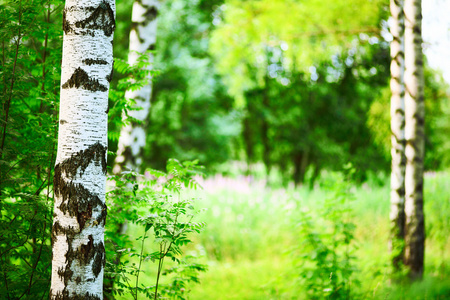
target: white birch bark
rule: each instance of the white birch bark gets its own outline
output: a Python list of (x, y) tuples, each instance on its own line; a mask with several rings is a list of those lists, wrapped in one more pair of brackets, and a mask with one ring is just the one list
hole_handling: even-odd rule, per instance
[(64, 11), (63, 24), (64, 29), (59, 129), (57, 158), (55, 168), (54, 189), (55, 193), (54, 216), (52, 232), (52, 248), (53, 254), (50, 299), (103, 299), (103, 273), (105, 261), (104, 230), (106, 215), (105, 195), (106, 171), (108, 92), (111, 78), (113, 61), (112, 48), (113, 33), (115, 26), (115, 0), (67, 0)]
[(425, 235), (423, 205), (424, 137), (424, 119), (425, 115), (424, 96), (423, 58), (422, 47), (421, 24), (421, 0), (405, 0), (404, 10), (405, 16), (405, 114), (406, 127), (405, 129), (406, 147), (405, 196), (405, 213), (406, 217), (405, 230), (405, 264), (409, 271), (409, 275), (413, 278), (421, 278), (423, 273), (424, 253)]
[[(132, 14), (132, 27), (130, 33), (130, 41), (128, 63), (132, 65), (136, 63), (139, 56), (148, 50), (155, 50), (157, 23), (157, 17), (159, 9), (159, 1), (155, 0), (141, 0), (134, 2)], [(113, 172), (120, 173), (124, 168), (138, 170), (142, 162), (142, 151), (146, 143), (146, 132), (142, 125), (132, 121), (131, 123), (123, 127), (121, 131), (118, 146), (117, 155)], [(138, 90), (134, 91), (126, 91), (125, 97), (128, 99), (133, 99), (140, 110), (134, 111), (130, 111), (129, 114), (132, 118), (144, 123), (149, 113), (152, 89), (151, 78), (149, 78), (149, 84)], [(151, 63), (153, 63), (153, 54), (149, 53), (149, 65), (148, 69), (151, 70)]]
[(405, 189), (405, 166), (406, 162), (405, 151), (405, 108), (404, 97), (405, 93), (404, 86), (404, 25), (403, 0), (390, 0), (390, 7), (391, 15), (390, 29), (393, 39), (390, 46), (391, 62), (390, 68), (391, 72), (390, 86), (391, 90), (391, 105), (390, 109), (391, 117), (391, 190), (390, 195), (391, 207), (390, 211), (391, 231), (390, 247), (392, 252), (392, 261), (395, 269), (399, 269), (403, 260), (404, 244), (404, 233), (405, 215), (404, 211)]

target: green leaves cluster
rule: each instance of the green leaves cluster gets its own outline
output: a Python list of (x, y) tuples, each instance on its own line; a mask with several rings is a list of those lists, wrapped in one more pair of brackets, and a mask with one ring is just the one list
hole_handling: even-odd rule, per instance
[(176, 157), (181, 160), (189, 160), (198, 159), (204, 165), (208, 167), (223, 163), (233, 157), (233, 142), (240, 132), (240, 116), (232, 107), (233, 100), (229, 97), (221, 80), (216, 71), (208, 48), (212, 26), (212, 14), (216, 8), (222, 4), (224, 0), (175, 0), (173, 1), (163, 1), (158, 18), (157, 42), (155, 60), (155, 68), (160, 70), (160, 75), (155, 79), (149, 121), (147, 143), (148, 147), (145, 151), (144, 160), (157, 169), (164, 169), (166, 161), (171, 157)]
[(388, 167), (387, 159), (379, 152), (378, 145), (373, 142), (372, 136), (367, 124), (367, 110), (378, 95), (378, 90), (387, 84), (389, 56), (387, 43), (382, 42), (372, 45), (368, 40), (354, 40), (353, 48), (316, 63), (311, 69), (312, 74), (296, 70), (292, 71), (283, 68), (284, 53), (280, 47), (266, 47), (266, 59), (269, 64), (268, 74), (264, 77), (264, 86), (250, 89), (244, 93), (245, 105), (245, 116), (243, 123), (242, 141), (247, 159), (250, 164), (263, 160), (268, 170), (275, 167), (280, 170), (286, 180), (294, 180), (297, 184), (309, 181), (311, 188), (322, 169), (337, 170), (347, 161), (351, 161), (360, 171), (355, 179), (364, 180), (368, 172), (384, 170)]
[(51, 248), (50, 233), (52, 221), (52, 175), (56, 149), (62, 35), (60, 21), (63, 5), (63, 0), (8, 0), (0, 2), (0, 233), (0, 272), (2, 276), (0, 283), (0, 295), (6, 299), (24, 299), (32, 297), (47, 297), (51, 275)]
[(356, 276), (356, 258), (354, 254), (356, 247), (354, 232), (356, 227), (352, 220), (351, 201), (355, 199), (350, 190), (349, 178), (356, 171), (348, 164), (346, 179), (341, 174), (328, 184), (332, 195), (324, 201), (323, 206), (315, 213), (311, 211), (302, 211), (299, 216), (300, 222), (298, 223), (300, 243), (292, 252), (297, 263), (298, 278), (304, 291), (308, 294), (308, 299), (352, 299), (358, 296), (355, 292), (359, 282)]
[[(174, 299), (187, 299), (190, 282), (198, 282), (198, 273), (206, 270), (206, 266), (195, 262), (195, 256), (183, 256), (182, 247), (191, 243), (190, 236), (194, 233), (199, 233), (205, 225), (203, 222), (197, 222), (193, 219), (199, 212), (193, 206), (194, 200), (183, 195), (185, 189), (196, 189), (198, 185), (194, 178), (201, 175), (201, 168), (196, 161), (181, 163), (173, 158), (167, 162), (167, 173), (156, 170), (149, 170), (143, 175), (130, 172), (124, 174), (123, 179), (118, 181), (117, 187), (109, 193), (108, 198), (110, 213), (112, 208), (115, 216), (127, 216), (109, 220), (107, 234), (109, 240), (116, 252), (119, 264), (109, 264), (109, 273), (112, 277), (116, 286), (111, 294), (123, 294), (128, 293), (136, 300), (141, 294), (148, 298), (157, 299), (167, 297)], [(126, 219), (137, 225), (144, 232), (137, 239), (139, 245), (135, 244), (127, 236), (117, 237), (117, 231)], [(148, 272), (149, 267), (143, 264), (154, 263), (155, 277), (155, 284), (151, 285), (140, 283), (140, 274)], [(176, 265), (164, 269), (164, 261), (169, 258)], [(162, 276), (168, 277), (164, 284), (160, 282)], [(151, 239), (151, 245), (145, 242)]]
[[(386, 38), (388, 11), (387, 2), (379, 0), (371, 1), (297, 1), (293, 0), (273, 1), (197, 0), (191, 1), (176, 0), (163, 2), (158, 19), (158, 32), (154, 67), (161, 72), (154, 80), (149, 120), (146, 127), (148, 145), (144, 151), (143, 162), (163, 170), (168, 157), (175, 157), (185, 160), (198, 159), (209, 167), (233, 160), (246, 161), (251, 165), (262, 161), (268, 170), (277, 169), (284, 177), (285, 182), (293, 179), (296, 183), (309, 182), (312, 187), (322, 170), (339, 170), (343, 163), (350, 161), (360, 170), (355, 179), (362, 181), (389, 168), (389, 157), (385, 155), (379, 139), (389, 140), (389, 132), (380, 129), (381, 121), (372, 123), (369, 108), (380, 104), (384, 88), (388, 88), (389, 68), (389, 44)], [(431, 138), (427, 146), (434, 166), (445, 160), (443, 139)], [(129, 14), (130, 7), (119, 3), (118, 19), (125, 19)], [(112, 122), (121, 123), (120, 114), (112, 114)], [(435, 127), (440, 129), (445, 120), (440, 118)], [(126, 47), (124, 40), (119, 47)], [(124, 57), (124, 50), (117, 54)], [(380, 110), (386, 112), (384, 104)]]
[(295, 70), (304, 72), (321, 60), (329, 58), (336, 53), (351, 47), (353, 39), (360, 34), (379, 35), (381, 20), (385, 13), (383, 9), (385, 2), (380, 0), (367, 1), (361, 0), (344, 0), (322, 1), (314, 0), (302, 1), (294, 0), (272, 1), (268, 0), (258, 1), (249, 1), (229, 0), (216, 11), (216, 28), (212, 33), (210, 49), (217, 61), (216, 66), (225, 79), (231, 95), (239, 97), (237, 105), (242, 105), (242, 93), (257, 86), (263, 85), (264, 77), (267, 72), (268, 62), (265, 58), (266, 47), (281, 47), (285, 54), (283, 68), (293, 71)]
[(151, 64), (149, 58), (152, 52), (148, 51), (144, 53), (138, 54), (137, 62), (131, 66), (125, 59), (115, 58), (113, 68), (117, 79), (112, 82), (112, 87), (109, 94), (109, 113), (108, 111), (109, 126), (108, 137), (112, 143), (116, 143), (119, 139), (121, 127), (131, 123), (139, 124), (143, 125), (141, 121), (130, 116), (129, 112), (143, 109), (137, 106), (136, 105), (136, 99), (131, 99), (125, 96), (126, 91), (135, 91), (140, 89), (151, 83), (152, 77), (157, 76), (159, 72), (150, 68)]

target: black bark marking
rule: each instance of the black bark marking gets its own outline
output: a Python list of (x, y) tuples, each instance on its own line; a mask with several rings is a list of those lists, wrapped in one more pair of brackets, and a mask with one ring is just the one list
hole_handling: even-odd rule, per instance
[[(137, 32), (135, 33), (139, 36), (138, 32), (137, 27), (142, 23), (136, 22), (132, 22), (131, 25), (130, 31), (134, 31), (133, 30)], [(139, 40), (141, 40), (140, 37), (139, 38)]]
[(138, 26), (146, 27), (148, 24), (156, 19), (158, 15), (158, 9), (154, 6), (149, 6), (143, 5), (141, 2), (141, 6), (142, 6), (147, 9), (143, 16), (144, 18), (145, 19), (141, 22), (132, 22), (131, 27), (132, 30), (136, 30), (138, 35), (139, 35), (139, 30), (137, 30)]
[[(413, 33), (415, 34), (415, 38), (417, 36), (421, 36), (421, 26), (417, 25), (415, 26), (413, 26)], [(421, 16), (420, 14), (420, 18), (421, 20)], [(421, 40), (421, 37), (420, 38)]]
[(152, 7), (147, 7), (147, 9), (145, 13), (144, 14), (145, 20), (143, 23), (144, 27), (145, 26), (149, 23), (153, 21), (157, 18), (158, 14), (158, 9), (154, 6), (150, 6)]
[[(394, 137), (398, 145), (402, 145), (402, 147), (403, 149), (406, 145), (406, 140), (405, 138), (401, 138), (397, 136), (394, 132), (391, 131), (391, 136)], [(402, 129), (404, 126), (403, 124)]]
[(107, 208), (106, 204), (102, 203), (102, 208), (100, 214), (97, 218), (96, 220), (99, 225), (104, 226), (106, 222), (107, 212)]
[[(94, 259), (92, 268), (96, 278), (100, 272), (101, 272), (105, 258), (105, 248), (103, 243), (101, 242), (96, 245), (94, 243), (93, 235), (89, 235), (87, 244), (82, 245), (77, 249), (72, 249), (72, 244), (75, 234), (70, 233), (66, 235), (69, 248), (66, 254), (66, 268), (59, 268), (57, 272), (58, 274), (64, 282), (65, 287), (61, 293), (57, 294), (55, 299), (99, 299), (98, 297), (87, 293), (84, 296), (76, 295), (69, 296), (68, 292), (66, 288), (70, 279), (71, 279), (74, 273), (71, 269), (72, 264), (74, 260), (77, 260), (81, 266), (86, 266)], [(79, 276), (74, 280), (78, 284), (82, 281)], [(90, 278), (86, 281), (94, 281), (94, 278)]]
[(74, 228), (70, 226), (66, 227), (67, 228), (62, 227), (60, 223), (57, 221), (53, 224), (52, 229), (51, 237), (52, 245), (52, 247), (56, 239), (56, 236), (63, 234), (66, 235), (73, 235), (77, 233), (79, 233), (79, 231)]
[(87, 73), (82, 69), (81, 68), (77, 68), (72, 75), (68, 81), (62, 85), (63, 90), (64, 89), (73, 88), (73, 87), (77, 88), (81, 88), (87, 90), (95, 92), (96, 91), (100, 91), (104, 92), (109, 91), (107, 87), (99, 83), (99, 81), (95, 79), (91, 79)]
[(106, 36), (111, 36), (114, 31), (115, 27), (115, 22), (114, 13), (110, 6), (107, 2), (103, 1), (95, 8), (89, 17), (81, 21), (75, 23), (76, 27), (83, 28), (83, 29), (102, 30)]
[(102, 269), (105, 265), (106, 260), (105, 257), (105, 248), (103, 243), (99, 243), (95, 248), (95, 257), (92, 266), (92, 270), (96, 278), (98, 276)]
[[(64, 213), (68, 213), (71, 217), (76, 217), (81, 231), (84, 227), (87, 221), (91, 219), (93, 208), (101, 211), (98, 223), (104, 222), (103, 214), (103, 210), (106, 210), (106, 205), (102, 202), (98, 196), (94, 195), (81, 185), (68, 182), (68, 183), (61, 179), (57, 187), (55, 187), (55, 195), (62, 195), (63, 200), (58, 208)], [(58, 174), (60, 178), (60, 170), (56, 175), (56, 167), (55, 170), (55, 178)]]
[[(420, 198), (423, 198), (423, 181), (419, 181), (421, 182), (416, 183), (415, 188), (415, 190), (414, 188), (416, 194), (421, 195)], [(423, 202), (423, 199), (419, 199), (418, 202)]]
[(113, 70), (114, 63), (114, 61), (111, 68), (111, 70), (110, 74), (106, 76), (106, 80), (109, 82), (111, 82), (111, 81), (113, 77), (114, 69)]
[(85, 63), (87, 65), (91, 65), (96, 64), (105, 65), (109, 63), (105, 60), (101, 59), (86, 59), (81, 62)]
[[(68, 213), (71, 217), (76, 217), (80, 227), (80, 231), (83, 229), (87, 221), (92, 218), (93, 209), (101, 212), (96, 221), (99, 224), (104, 225), (107, 213), (105, 204), (101, 201), (99, 197), (93, 194), (80, 184), (74, 183), (69, 179), (74, 176), (79, 172), (81, 176), (91, 162), (101, 166), (103, 174), (106, 174), (106, 155), (107, 147), (97, 143), (88, 148), (80, 151), (61, 163), (55, 166), (54, 185), (55, 195), (62, 198), (62, 202), (58, 208), (64, 213)], [(63, 179), (63, 172), (68, 179), (66, 180)]]
[(76, 217), (77, 217), (78, 224), (80, 225), (80, 232), (82, 228), (84, 228), (86, 222), (91, 219), (92, 215), (92, 205), (89, 203), (88, 202), (86, 211), (79, 211), (79, 212)]
[[(64, 281), (64, 284), (66, 287), (69, 281), (73, 275), (74, 272), (71, 270), (69, 265), (68, 265), (64, 268), (59, 268), (57, 271), (58, 276)], [(71, 262), (70, 260), (70, 266), (71, 264), (72, 260)]]
[(101, 298), (97, 296), (93, 295), (88, 292), (87, 292), (83, 295), (69, 295), (69, 292), (66, 290), (62, 291), (64, 292), (58, 292), (53, 298), (53, 293), (50, 293), (50, 296), (52, 300), (101, 300)]
[(66, 18), (67, 14), (67, 9), (64, 9), (63, 12), (63, 30), (65, 34), (67, 34), (73, 32), (73, 29), (71, 25), (67, 20)]
[(152, 43), (152, 45), (151, 43), (147, 49), (149, 51), (154, 51), (156, 48), (154, 43)]
[(74, 256), (76, 256), (81, 264), (83, 265), (87, 265), (92, 259), (95, 255), (95, 250), (93, 236), (89, 234), (88, 239), (88, 243), (84, 245), (81, 245), (80, 249), (79, 250), (74, 252)]
[[(392, 40), (400, 44), (402, 41), (403, 35), (401, 36), (395, 36), (391, 37), (394, 39)], [(401, 52), (403, 51), (399, 51), (397, 53)]]
[[(76, 217), (80, 228), (76, 230), (70, 227), (66, 228), (62, 227), (58, 221), (54, 223), (52, 230), (52, 241), (54, 241), (57, 235), (64, 234), (67, 236), (69, 248), (66, 258), (68, 262), (67, 268), (70, 268), (73, 251), (70, 246), (75, 234), (79, 233), (84, 227), (87, 221), (91, 219), (93, 210), (99, 211), (99, 215), (96, 220), (97, 224), (104, 226), (107, 213), (106, 205), (101, 201), (99, 197), (93, 194), (83, 186), (81, 184), (73, 183), (71, 179), (78, 174), (82, 175), (90, 163), (94, 163), (101, 166), (103, 174), (106, 174), (106, 154), (107, 148), (99, 143), (95, 144), (87, 148), (76, 153), (61, 163), (55, 166), (54, 185), (55, 196), (63, 198), (59, 208), (63, 213), (67, 213), (71, 216)], [(65, 271), (60, 270), (65, 277), (71, 275)], [(90, 236), (90, 243), (87, 244), (92, 248), (92, 236)], [(87, 248), (82, 248), (82, 253), (88, 253)], [(63, 179), (63, 173), (67, 178)]]
[[(63, 197), (62, 202), (58, 208), (64, 213), (68, 213), (71, 217), (77, 217), (77, 220), (80, 226), (80, 232), (84, 226), (87, 219), (91, 217), (92, 213), (92, 205), (101, 206), (101, 200), (97, 196), (93, 195), (86, 189), (82, 185), (78, 184), (74, 184), (71, 182), (65, 182), (61, 175), (62, 175), (60, 168), (57, 169), (58, 165), (55, 169), (55, 195)], [(83, 214), (82, 217), (78, 215)]]
[(100, 141), (86, 148), (85, 150), (81, 150), (70, 157), (58, 165), (65, 172), (72, 177), (76, 175), (80, 169), (81, 176), (89, 165), (93, 160), (96, 164), (101, 163), (102, 171), (105, 175), (107, 170), (106, 168), (107, 164), (106, 159), (106, 155), (107, 147), (100, 144)]
[(63, 291), (65, 291), (69, 281), (72, 277), (73, 276), (73, 272), (71, 269), (73, 258), (72, 251), (73, 253), (72, 247), (72, 243), (74, 239), (75, 233), (70, 233), (66, 232), (66, 239), (68, 246), (68, 250), (66, 253), (66, 263), (65, 268), (61, 268), (58, 270), (58, 274), (64, 282), (64, 286), (65, 286)]

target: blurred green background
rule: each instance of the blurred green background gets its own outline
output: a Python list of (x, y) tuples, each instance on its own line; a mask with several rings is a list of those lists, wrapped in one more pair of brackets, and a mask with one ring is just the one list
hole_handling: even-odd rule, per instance
[[(181, 160), (199, 159), (211, 172), (232, 172), (229, 161), (247, 162), (246, 172), (251, 173), (254, 165), (262, 162), (269, 179), (271, 170), (283, 177), (283, 183), (293, 182), (312, 184), (323, 170), (338, 170), (349, 161), (357, 169), (357, 179), (361, 181), (388, 173), (390, 165), (389, 84), (390, 72), (388, 17), (388, 1), (375, 0), (371, 1), (264, 1), (172, 0), (162, 2), (158, 23), (154, 68), (161, 73), (155, 77), (144, 162), (146, 167), (163, 168), (168, 158), (175, 157)], [(439, 72), (427, 67), (425, 72), (426, 124), (426, 170), (433, 171), (449, 168), (450, 145), (447, 138), (450, 133), (448, 86)], [(115, 35), (115, 57), (126, 59), (127, 55), (131, 3), (118, 2), (117, 11), (118, 26)], [(114, 151), (115, 144), (113, 140), (109, 149)], [(117, 130), (112, 123), (111, 131)]]
[[(201, 284), (192, 287), (191, 299), (411, 299), (445, 299), (450, 297), (449, 264), (450, 254), (448, 213), (450, 197), (448, 168), (450, 163), (450, 112), (449, 89), (440, 72), (427, 65), (425, 71), (426, 132), (425, 187), (425, 208), (427, 229), (426, 272), (423, 281), (412, 284), (392, 283), (388, 246), (389, 232), (390, 110), (390, 69), (388, 20), (389, 16), (388, 1), (296, 1), (290, 0), (228, 1), (174, 0), (163, 2), (159, 15), (155, 67), (160, 73), (155, 79), (144, 162), (146, 166), (163, 169), (168, 158), (175, 157), (181, 160), (199, 159), (209, 174), (196, 206), (209, 209), (200, 219), (208, 224), (205, 230), (186, 251), (209, 265), (209, 271), (201, 276)], [(311, 294), (308, 282), (320, 288), (325, 282), (314, 281), (324, 275), (314, 273), (308, 278), (305, 274), (318, 263), (318, 252), (305, 250), (304, 240), (313, 233), (324, 244), (333, 244), (332, 226), (346, 222), (355, 225), (351, 264), (343, 257), (340, 266), (350, 272), (346, 275), (352, 290), (348, 296)], [(336, 188), (346, 186), (350, 213), (330, 220), (320, 212), (327, 200), (336, 198)], [(128, 27), (118, 27), (115, 38), (121, 40), (115, 51), (117, 57), (126, 58)], [(128, 21), (131, 4), (119, 3), (117, 17)], [(339, 179), (346, 163), (351, 163), (355, 171), (350, 180)], [(305, 213), (313, 216), (314, 225), (304, 225)], [(340, 246), (330, 252), (339, 253), (344, 246), (335, 241)]]

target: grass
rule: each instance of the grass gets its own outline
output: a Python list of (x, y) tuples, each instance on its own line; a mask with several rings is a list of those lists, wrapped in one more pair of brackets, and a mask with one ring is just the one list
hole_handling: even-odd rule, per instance
[[(305, 188), (269, 188), (261, 181), (255, 181), (248, 177), (230, 178), (218, 176), (200, 182), (204, 187), (196, 206), (208, 209), (200, 218), (208, 224), (206, 228), (199, 236), (193, 236), (194, 242), (185, 252), (203, 254), (202, 260), (209, 265), (209, 271), (201, 275), (201, 284), (193, 285), (189, 299), (306, 299), (298, 280), (298, 273), (302, 271), (296, 267), (290, 250), (297, 246), (300, 238), (298, 234), (298, 211), (307, 209), (313, 212), (321, 205), (328, 192), (319, 185), (312, 192)], [(450, 175), (445, 173), (427, 175), (425, 182), (425, 208), (427, 237), (426, 244), (425, 272), (423, 281), (410, 284), (394, 284), (390, 282), (388, 245), (389, 227), (389, 187), (366, 184), (352, 188), (355, 199), (352, 206), (354, 216), (352, 220), (356, 225), (355, 237), (358, 248), (356, 253), (358, 270), (357, 277), (361, 282), (361, 286), (357, 288), (361, 299), (450, 299), (450, 184)], [(154, 280), (151, 273), (143, 276), (143, 281), (151, 285)]]

